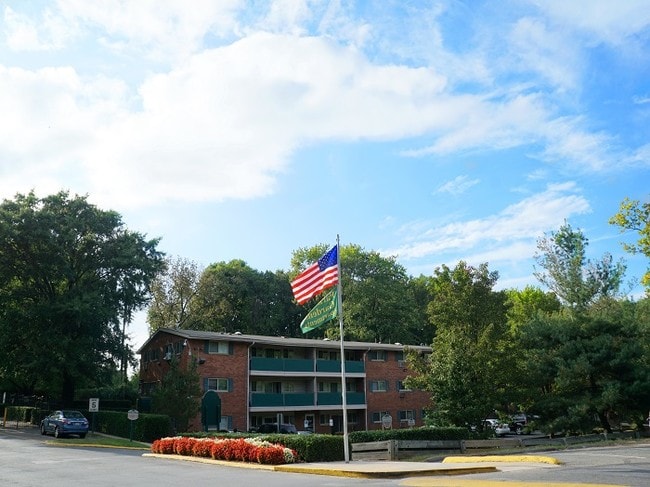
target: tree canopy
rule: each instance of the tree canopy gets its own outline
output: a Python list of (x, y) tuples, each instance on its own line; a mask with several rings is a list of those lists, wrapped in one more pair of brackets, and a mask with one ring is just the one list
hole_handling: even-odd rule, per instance
[(490, 271), (485, 263), (476, 268), (461, 262), (453, 269), (446, 266), (436, 269), (429, 283), (431, 299), (428, 309), (430, 323), (436, 328), (432, 354), (426, 358), (410, 355), (409, 360), (416, 374), (406, 382), (416, 388), (430, 391), (435, 405), (432, 415), (433, 421), (440, 425), (450, 425), (481, 424), (505, 399), (509, 382), (509, 375), (513, 370), (506, 321), (506, 293), (493, 290), (498, 278), (498, 273)]
[(147, 305), (150, 282), (162, 267), (162, 255), (157, 249), (158, 239), (146, 240), (143, 235), (128, 230), (116, 212), (101, 210), (88, 202), (86, 197), (60, 193), (39, 199), (32, 193), (25, 195), (19, 194), (12, 200), (4, 200), (0, 207), (0, 342), (3, 352), (0, 356), (0, 375), (19, 391), (28, 394), (39, 392), (56, 396), (69, 403), (78, 384), (96, 384), (113, 372), (117, 364), (125, 355), (132, 356), (125, 342), (121, 325), (130, 319), (133, 312)]
[[(611, 224), (619, 226), (622, 232), (633, 231), (638, 233), (639, 237), (635, 244), (623, 244), (623, 248), (628, 252), (635, 254), (640, 253), (650, 258), (650, 202), (641, 203), (637, 200), (632, 200), (625, 198), (621, 204), (619, 210), (609, 221)], [(650, 267), (640, 281), (650, 291)]]

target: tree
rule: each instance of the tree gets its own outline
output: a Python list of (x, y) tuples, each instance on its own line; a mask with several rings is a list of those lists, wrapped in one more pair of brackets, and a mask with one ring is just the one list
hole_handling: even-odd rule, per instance
[(260, 272), (253, 269), (241, 260), (233, 260), (227, 263), (221, 262), (209, 265), (201, 276), (196, 297), (196, 313), (188, 328), (232, 333), (237, 332), (281, 336), (299, 336), (299, 308), (293, 301), (288, 276), (282, 272)]
[(639, 424), (645, 414), (650, 397), (650, 367), (647, 335), (649, 328), (641, 307), (632, 302), (603, 299), (584, 313), (559, 313), (545, 316), (539, 315), (521, 328), (522, 335), (521, 344), (525, 347), (527, 360), (520, 364), (521, 374), (538, 385), (532, 404), (532, 409), (541, 416), (542, 427), (548, 432), (591, 432), (594, 426), (594, 417), (598, 418), (601, 427), (608, 432), (612, 432), (612, 420), (618, 418), (631, 419)]
[(561, 305), (555, 294), (547, 292), (533, 286), (526, 286), (523, 290), (513, 289), (506, 290), (507, 300), (507, 316), (511, 331), (515, 334), (519, 327), (536, 317), (538, 313), (549, 314), (559, 312)]
[(195, 310), (195, 304), (199, 281), (201, 274), (197, 263), (183, 258), (167, 258), (165, 262), (165, 271), (156, 277), (151, 284), (152, 299), (147, 314), (150, 333), (154, 333), (158, 329), (162, 327), (171, 328), (186, 328), (187, 323), (192, 321)]
[(183, 368), (176, 357), (172, 357), (169, 370), (163, 377), (160, 384), (152, 393), (152, 409), (154, 413), (168, 415), (174, 421), (174, 429), (179, 432), (187, 431), (190, 420), (196, 416), (200, 409), (200, 399), (201, 393), (200, 376), (197, 370), (197, 364), (193, 361), (189, 364), (187, 369)]
[(133, 312), (146, 306), (150, 282), (162, 267), (162, 254), (156, 250), (158, 239), (146, 240), (143, 235), (126, 229), (118, 213), (99, 209), (80, 196), (70, 197), (66, 191), (40, 199), (33, 194), (17, 195), (14, 200), (4, 200), (0, 207), (0, 344), (4, 352), (0, 356), (0, 375), (20, 392), (31, 394), (37, 392), (56, 395), (68, 404), (74, 399), (76, 385), (91, 386), (105, 381), (115, 369), (117, 361), (134, 356), (124, 340), (123, 326)]
[[(617, 214), (610, 218), (609, 223), (620, 227), (621, 231), (633, 231), (638, 232), (639, 238), (636, 244), (623, 244), (623, 248), (628, 252), (633, 254), (640, 253), (650, 258), (650, 202), (641, 203), (637, 200), (632, 200), (625, 198), (621, 204)], [(650, 267), (641, 279), (642, 284), (650, 291)]]
[(537, 279), (551, 290), (560, 300), (563, 304), (576, 311), (583, 311), (598, 299), (617, 296), (625, 270), (625, 265), (620, 261), (615, 263), (611, 255), (607, 253), (598, 261), (593, 261), (586, 258), (587, 237), (580, 231), (574, 229), (566, 222), (559, 230), (538, 240), (538, 252), (535, 256), (536, 261), (545, 270), (534, 273)]
[(432, 298), (428, 310), (430, 323), (435, 327), (436, 334), (432, 344), (433, 352), (426, 358), (419, 358), (411, 354), (409, 360), (415, 376), (407, 381), (413, 388), (431, 391), (435, 405), (434, 421), (439, 424), (452, 424), (456, 425), (479, 424), (498, 406), (502, 404), (507, 396), (509, 375), (513, 370), (506, 321), (505, 292), (492, 290), (498, 279), (498, 273), (489, 271), (486, 263), (475, 268), (461, 262), (453, 269), (443, 266), (435, 270), (434, 275), (430, 280), (430, 294)]

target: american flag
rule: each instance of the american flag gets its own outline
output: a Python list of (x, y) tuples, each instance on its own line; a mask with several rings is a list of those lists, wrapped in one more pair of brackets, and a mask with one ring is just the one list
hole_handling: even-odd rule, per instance
[(317, 262), (313, 264), (295, 278), (291, 283), (292, 290), (295, 298), (299, 304), (303, 304), (313, 297), (319, 294), (338, 283), (338, 271), (337, 258), (338, 246), (336, 245), (323, 255)]

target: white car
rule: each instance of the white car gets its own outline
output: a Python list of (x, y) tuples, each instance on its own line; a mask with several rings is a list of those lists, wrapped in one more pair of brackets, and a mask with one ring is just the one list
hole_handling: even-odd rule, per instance
[(500, 437), (505, 435), (511, 433), (511, 430), (508, 424), (501, 422), (496, 419), (485, 419), (484, 424), (486, 429), (490, 429), (494, 431), (495, 436)]

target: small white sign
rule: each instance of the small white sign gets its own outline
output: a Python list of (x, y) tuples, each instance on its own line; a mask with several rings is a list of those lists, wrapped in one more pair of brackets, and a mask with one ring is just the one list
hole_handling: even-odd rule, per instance
[(392, 427), (392, 416), (388, 414), (382, 416), (382, 427), (385, 429), (391, 429)]
[(90, 398), (89, 401), (89, 412), (98, 412), (99, 410), (99, 398)]
[(139, 415), (139, 414), (138, 410), (132, 409), (128, 411), (127, 416), (129, 420), (133, 421), (138, 419)]

